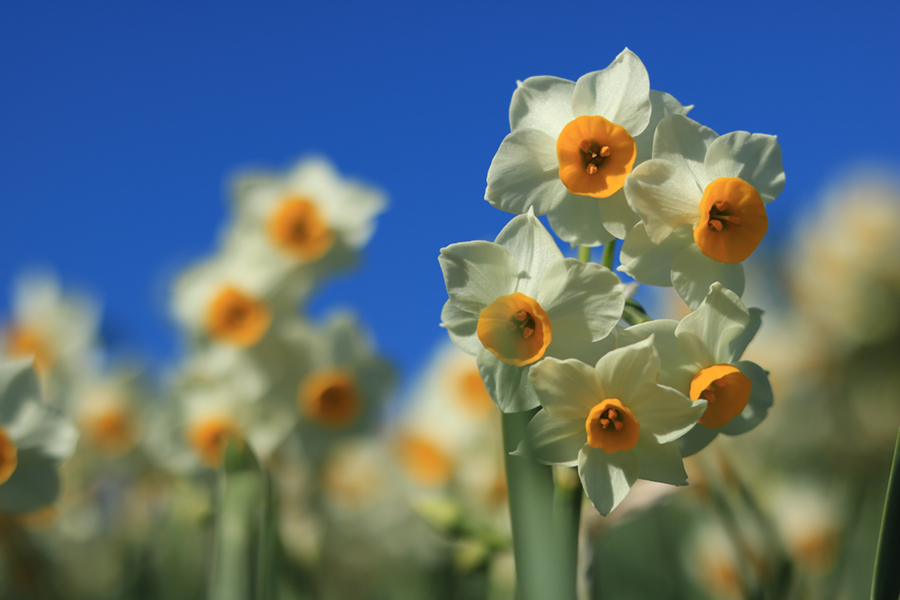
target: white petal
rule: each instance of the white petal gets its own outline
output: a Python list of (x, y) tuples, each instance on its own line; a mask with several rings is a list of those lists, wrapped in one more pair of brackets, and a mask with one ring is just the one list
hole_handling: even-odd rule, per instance
[(672, 284), (680, 296), (692, 310), (696, 310), (708, 292), (709, 286), (718, 281), (739, 296), (743, 293), (744, 285), (744, 273), (741, 263), (729, 264), (720, 263), (704, 255), (696, 245), (691, 245), (677, 254), (673, 262), (672, 269)]
[(439, 258), (450, 300), (463, 310), (477, 314), (500, 296), (512, 293), (516, 285), (518, 270), (515, 260), (504, 247), (485, 241), (474, 241), (454, 244), (442, 249)]
[(698, 370), (695, 363), (688, 358), (675, 335), (676, 328), (679, 324), (677, 320), (661, 319), (629, 327), (619, 332), (617, 342), (619, 348), (639, 342), (654, 336), (654, 342), (660, 361), (660, 373), (658, 383), (675, 389), (684, 394), (689, 394), (691, 380)]
[(672, 285), (671, 275), (673, 259), (682, 250), (694, 244), (691, 226), (685, 225), (678, 228), (658, 245), (651, 242), (646, 232), (645, 223), (639, 223), (627, 234), (621, 248), (619, 257), (621, 264), (619, 269), (638, 281), (645, 284), (668, 287)]
[(535, 128), (556, 138), (567, 123), (574, 119), (571, 107), (571, 101), (575, 86), (573, 81), (550, 76), (536, 76), (517, 83), (517, 88), (513, 94), (509, 112), (510, 126), (511, 131), (524, 128)]
[(532, 366), (529, 381), (536, 391), (543, 407), (553, 418), (562, 420), (579, 419), (584, 422), (593, 407), (607, 397), (602, 384), (595, 370), (585, 363), (574, 359), (560, 360), (548, 357)]
[(573, 246), (596, 246), (605, 244), (615, 237), (604, 227), (603, 218), (598, 204), (607, 199), (599, 199), (586, 196), (579, 196), (566, 192), (566, 196), (555, 209), (548, 213), (549, 222), (556, 235)]
[(642, 435), (634, 450), (640, 461), (640, 479), (681, 486), (687, 485), (687, 477), (677, 443), (671, 442), (661, 444), (651, 437), (646, 438)]
[(770, 202), (779, 196), (784, 187), (785, 179), (780, 145), (775, 136), (738, 131), (727, 134), (721, 137), (710, 146), (706, 156), (705, 165), (708, 175), (713, 179), (721, 177), (737, 177), (751, 184), (758, 192), (764, 203)]
[(482, 348), (477, 357), (478, 368), (487, 389), (490, 395), (501, 411), (505, 413), (526, 411), (538, 407), (540, 403), (537, 394), (528, 381), (528, 375), (530, 367), (517, 367), (503, 362), (498, 359), (489, 351)]
[(559, 178), (559, 167), (556, 151), (556, 139), (538, 130), (529, 128), (516, 130), (505, 137), (492, 161), (487, 176), (485, 199), (493, 206), (510, 213), (519, 214), (525, 213), (529, 208), (534, 208), (536, 214), (541, 215), (553, 210), (565, 196), (567, 190)]
[(647, 126), (643, 132), (634, 138), (637, 148), (637, 154), (634, 165), (638, 165), (652, 158), (653, 143), (655, 132), (660, 121), (673, 115), (686, 115), (693, 106), (685, 107), (672, 96), (666, 93), (651, 89), (649, 95), (652, 107), (651, 116)]
[(478, 315), (464, 311), (448, 300), (443, 307), (441, 317), (442, 321), (441, 326), (446, 328), (451, 339), (459, 348), (471, 355), (475, 355), (484, 347), (477, 336), (477, 330)]
[(550, 318), (553, 339), (566, 338), (587, 341), (598, 341), (609, 335), (621, 317), (625, 302), (624, 286), (616, 275), (607, 268), (595, 263), (584, 263), (572, 258), (564, 260), (563, 270), (547, 273), (543, 279), (537, 299)]
[(699, 423), (677, 440), (678, 447), (680, 452), (683, 457), (688, 457), (698, 452), (707, 446), (719, 433), (719, 429), (709, 429)]
[(641, 133), (647, 126), (651, 113), (649, 78), (645, 67), (638, 57), (627, 48), (605, 69), (586, 74), (576, 82), (572, 100), (572, 109), (575, 116), (590, 115), (600, 115), (608, 120), (625, 128), (633, 137)]
[(725, 289), (720, 283), (716, 282), (710, 286), (707, 296), (696, 310), (681, 321), (676, 330), (675, 334), (691, 359), (705, 367), (717, 364), (726, 364), (734, 360), (736, 346), (749, 324), (750, 319), (748, 310), (733, 291)]
[(703, 195), (703, 189), (699, 187), (689, 171), (671, 162), (657, 159), (652, 159), (636, 167), (627, 178), (624, 189), (629, 205), (642, 219), (651, 242), (659, 245), (679, 226), (687, 224), (693, 227), (701, 217), (699, 208)]
[(73, 454), (79, 435), (78, 430), (68, 415), (59, 408), (40, 401), (32, 400), (22, 404), (16, 419), (7, 429), (21, 452), (25, 450), (33, 450), (41, 455), (60, 462), (65, 460)]
[(667, 443), (680, 437), (692, 427), (702, 416), (707, 404), (705, 400), (693, 402), (685, 395), (673, 389), (653, 383), (645, 383), (627, 404), (640, 423), (641, 435), (651, 434), (661, 443)]
[(594, 365), (606, 354), (617, 347), (615, 333), (611, 334), (599, 341), (595, 342), (580, 340), (559, 336), (555, 338), (547, 349), (544, 357), (553, 357), (561, 360), (570, 359), (576, 359), (588, 365)]
[(578, 468), (580, 477), (585, 491), (594, 506), (600, 514), (606, 516), (622, 502), (639, 476), (640, 470), (640, 461), (636, 453), (628, 451), (621, 451), (608, 454), (602, 450), (584, 446), (580, 452)]
[(610, 197), (599, 200), (600, 216), (606, 230), (619, 239), (624, 239), (627, 233), (640, 221), (640, 217), (631, 208), (628, 204), (625, 194), (624, 189), (620, 189)]
[(610, 352), (598, 361), (595, 367), (607, 398), (617, 398), (626, 406), (630, 406), (630, 402), (635, 398), (638, 391), (645, 383), (655, 383), (659, 373), (659, 358), (651, 337), (645, 340), (623, 348), (619, 348)]
[[(496, 238), (495, 243), (505, 248), (515, 260), (517, 267), (517, 280), (515, 291), (538, 300), (539, 291), (546, 274), (564, 270), (563, 262), (564, 258), (554, 239), (535, 216), (529, 212), (514, 218), (504, 227)], [(541, 305), (546, 311), (546, 306)]]
[(577, 466), (579, 451), (587, 441), (585, 418), (571, 419), (555, 419), (545, 409), (536, 414), (528, 424), (523, 440), (515, 454), (526, 456), (545, 464), (563, 465), (572, 467)]
[(749, 402), (742, 413), (723, 426), (718, 428), (718, 431), (727, 435), (738, 435), (746, 432), (754, 428), (766, 417), (768, 410), (773, 405), (773, 392), (766, 373), (758, 364), (748, 361), (740, 361), (733, 364), (746, 376), (751, 380), (751, 390)]
[(754, 338), (761, 326), (761, 317), (765, 312), (758, 308), (749, 308), (749, 314), (750, 320), (746, 328), (739, 338), (733, 341), (731, 348), (732, 357), (727, 362), (733, 362), (739, 360), (742, 356), (747, 347)]
[(683, 115), (674, 115), (658, 123), (653, 143), (653, 159), (661, 159), (676, 165), (679, 169), (689, 172), (702, 193), (706, 186), (716, 177), (709, 177), (705, 163), (708, 150), (718, 136), (714, 131)]

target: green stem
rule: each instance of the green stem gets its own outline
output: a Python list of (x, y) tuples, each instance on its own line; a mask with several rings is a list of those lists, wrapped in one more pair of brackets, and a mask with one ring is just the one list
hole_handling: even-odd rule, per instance
[(627, 299), (623, 312), (622, 319), (630, 325), (635, 325), (653, 320), (648, 315), (642, 305), (633, 299)]
[(617, 241), (614, 237), (611, 241), (604, 245), (604, 250), (600, 264), (606, 267), (611, 270), (613, 266), (613, 262)]
[(553, 525), (553, 507), (554, 485), (551, 467), (539, 464), (530, 457), (509, 454), (517, 449), (524, 436), (525, 428), (536, 411), (502, 414), (502, 424), (506, 467), (517, 581), (517, 600), (575, 599), (575, 579), (568, 576), (572, 571), (559, 549), (559, 543)]
[(578, 560), (580, 521), (583, 496), (583, 489), (576, 468), (559, 466), (556, 469), (556, 482), (553, 501), (553, 515), (555, 526), (559, 541), (559, 547), (564, 565), (568, 567), (567, 579), (577, 585), (578, 571)]
[(899, 432), (886, 494), (882, 524), (878, 542), (872, 588), (872, 600), (896, 600), (900, 594), (900, 571), (896, 568), (900, 561), (900, 434)]
[(590, 262), (591, 258), (591, 247), (587, 246), (580, 246), (578, 252), (578, 260), (585, 263)]

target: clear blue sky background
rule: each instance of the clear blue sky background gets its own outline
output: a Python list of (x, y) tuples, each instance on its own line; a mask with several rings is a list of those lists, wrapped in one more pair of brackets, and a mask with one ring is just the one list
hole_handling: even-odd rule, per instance
[[(330, 154), (341, 170), (387, 189), (392, 199), (358, 273), (334, 281), (317, 295), (312, 306), (318, 313), (337, 305), (357, 307), (383, 349), (409, 376), (443, 333), (437, 326), (445, 293), (437, 260), (439, 248), (457, 241), (494, 237), (510, 217), (482, 201), (488, 165), (508, 127), (508, 104), (517, 79), (546, 74), (573, 79), (605, 66), (628, 45), (647, 65), (652, 86), (696, 106), (691, 116), (721, 133), (739, 129), (778, 135), (783, 147), (788, 186), (770, 210), (771, 233), (765, 244), (773, 247), (825, 186), (851, 166), (873, 160), (895, 168), (900, 162), (900, 67), (900, 2), (884, 2), (707, 4), (618, 2), (458, 4), (232, 2), (54, 3), (37, 1), (0, 4), (0, 289), (9, 289), (18, 271), (35, 264), (56, 268), (66, 284), (92, 289), (105, 300), (106, 331), (114, 342), (161, 362), (177, 355), (178, 336), (167, 315), (166, 285), (175, 269), (210, 252), (225, 216), (224, 183), (234, 169), (247, 166), (286, 167), (306, 152)], [(0, 310), (8, 309), (9, 292), (0, 291)]]

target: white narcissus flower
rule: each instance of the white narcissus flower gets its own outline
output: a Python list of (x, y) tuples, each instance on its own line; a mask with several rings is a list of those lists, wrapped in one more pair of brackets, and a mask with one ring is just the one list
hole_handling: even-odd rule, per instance
[(2, 334), (3, 353), (10, 358), (33, 358), (35, 368), (40, 376), (46, 397), (55, 404), (83, 374), (95, 368), (97, 360), (97, 337), (101, 311), (98, 302), (86, 294), (62, 290), (58, 279), (49, 273), (31, 272), (17, 279), (13, 301), (13, 313)]
[(210, 340), (240, 348), (249, 348), (260, 342), (268, 332), (275, 312), (293, 310), (296, 299), (291, 291), (290, 273), (284, 267), (261, 260), (257, 254), (235, 247), (208, 260), (198, 263), (181, 275), (176, 282), (173, 292), (172, 309), (175, 317), (196, 340)]
[(740, 358), (760, 327), (762, 310), (747, 309), (735, 294), (714, 282), (705, 299), (695, 311), (679, 321), (664, 319), (636, 325), (619, 332), (618, 345), (625, 346), (653, 337), (659, 354), (661, 367), (659, 383), (673, 388), (695, 400), (707, 399), (707, 408), (697, 425), (677, 441), (683, 456), (689, 456), (704, 448), (719, 434), (738, 435), (753, 429), (764, 419), (773, 402), (772, 389), (766, 372), (757, 364)]
[(488, 172), (485, 199), (494, 206), (508, 212), (522, 214), (532, 207), (537, 215), (548, 214), (552, 229), (563, 239), (573, 245), (597, 246), (615, 237), (622, 238), (639, 219), (628, 206), (622, 188), (626, 177), (633, 167), (650, 158), (653, 134), (657, 122), (671, 114), (685, 114), (688, 110), (670, 95), (650, 89), (647, 72), (639, 58), (626, 48), (606, 69), (586, 74), (576, 82), (549, 76), (532, 77), (518, 83), (510, 108), (510, 133), (502, 142)]
[(743, 292), (744, 276), (741, 264), (763, 239), (768, 227), (765, 205), (778, 197), (784, 186), (781, 147), (774, 136), (737, 131), (720, 137), (713, 131), (682, 115), (674, 115), (658, 123), (653, 143), (653, 158), (633, 170), (625, 184), (625, 194), (631, 207), (643, 220), (629, 232), (621, 249), (621, 270), (642, 283), (665, 286), (672, 285), (693, 311), (702, 301), (711, 283), (718, 281), (739, 295)]
[(596, 359), (607, 349), (603, 344), (595, 344), (608, 336), (620, 318), (624, 307), (624, 287), (615, 274), (600, 265), (564, 258), (552, 237), (530, 211), (512, 219), (493, 242), (477, 241), (453, 244), (441, 250), (440, 261), (449, 298), (442, 311), (442, 326), (448, 329), (451, 339), (464, 351), (475, 356), (484, 382), (493, 399), (503, 412), (518, 412), (538, 407), (539, 401), (527, 379), (529, 366), (544, 357)]
[(576, 466), (586, 493), (600, 514), (606, 515), (622, 501), (638, 478), (676, 485), (687, 485), (687, 478), (676, 440), (693, 426), (706, 408), (706, 400), (692, 401), (674, 389), (657, 384), (660, 362), (652, 337), (631, 346), (614, 350), (603, 356), (594, 368), (577, 360), (546, 359), (531, 369), (529, 379), (536, 390), (543, 407), (528, 424), (523, 441), (516, 452), (546, 464)]
[(233, 187), (235, 221), (227, 233), (227, 242), (251, 246), (266, 260), (299, 270), (305, 292), (330, 272), (347, 268), (354, 263), (357, 251), (368, 243), (376, 227), (375, 219), (387, 206), (386, 197), (381, 191), (356, 181), (343, 178), (325, 157), (309, 157), (300, 161), (285, 175), (269, 173), (249, 173), (238, 178)]
[(60, 463), (72, 455), (78, 438), (78, 432), (71, 420), (60, 410), (42, 401), (38, 380), (30, 360), (4, 362), (0, 363), (0, 512), (21, 513), (36, 511), (56, 501), (59, 493), (60, 484), (57, 470)]

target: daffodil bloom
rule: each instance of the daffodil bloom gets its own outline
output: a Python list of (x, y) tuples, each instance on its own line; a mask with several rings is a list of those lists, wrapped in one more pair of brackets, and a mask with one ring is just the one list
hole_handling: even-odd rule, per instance
[(75, 391), (73, 401), (73, 413), (82, 435), (82, 442), (99, 453), (109, 456), (115, 456), (127, 453), (138, 443), (142, 427), (139, 401), (141, 396), (137, 372), (122, 371), (108, 376), (92, 378), (81, 384)]
[(476, 356), (480, 373), (493, 399), (503, 412), (518, 412), (539, 406), (537, 396), (527, 380), (529, 367), (545, 356), (597, 358), (603, 351), (594, 343), (603, 340), (613, 329), (621, 316), (624, 305), (624, 287), (616, 276), (605, 267), (564, 258), (552, 237), (530, 210), (527, 214), (513, 218), (492, 243), (484, 241), (457, 243), (442, 249), (439, 257), (449, 297), (442, 313), (442, 326), (448, 329), (451, 338), (463, 351)]
[(375, 219), (387, 206), (385, 195), (373, 187), (342, 177), (328, 160), (322, 157), (310, 157), (299, 161), (287, 174), (265, 173), (248, 173), (237, 178), (233, 186), (234, 220), (227, 233), (227, 243), (254, 247), (262, 260), (300, 269), (298, 275), (306, 292), (331, 272), (348, 268), (354, 264), (357, 252), (368, 243), (375, 230)]
[(780, 146), (774, 136), (736, 131), (720, 137), (713, 131), (682, 115), (674, 115), (658, 123), (653, 144), (653, 158), (634, 169), (627, 179), (625, 193), (629, 204), (643, 220), (627, 234), (621, 252), (622, 270), (642, 283), (665, 286), (672, 285), (693, 311), (698, 306), (712, 283), (718, 281), (739, 295), (743, 293), (744, 279), (742, 262), (753, 252), (765, 235), (768, 226), (765, 205), (778, 197), (785, 185)]
[(32, 362), (28, 361), (0, 362), (0, 512), (22, 513), (36, 511), (56, 501), (59, 493), (60, 483), (57, 471), (59, 464), (71, 456), (78, 438), (78, 432), (71, 420), (62, 411), (42, 401), (39, 383)]
[(17, 279), (13, 300), (13, 313), (0, 334), (0, 345), (5, 356), (17, 359), (33, 358), (33, 364), (42, 381), (45, 396), (50, 403), (65, 402), (65, 396), (73, 384), (78, 381), (83, 373), (95, 367), (97, 350), (97, 335), (100, 318), (99, 303), (86, 294), (63, 290), (57, 278), (47, 273), (34, 272), (26, 274)]
[(659, 383), (673, 388), (693, 399), (704, 399), (708, 402), (706, 410), (696, 426), (677, 441), (683, 455), (688, 456), (701, 450), (719, 434), (736, 435), (749, 431), (764, 419), (773, 402), (772, 390), (766, 372), (754, 362), (739, 360), (760, 327), (761, 310), (753, 309), (748, 310), (735, 294), (718, 283), (713, 283), (705, 299), (695, 311), (680, 321), (658, 320), (633, 326), (618, 333), (618, 345), (624, 346), (653, 337), (660, 359), (661, 367)]
[(685, 114), (688, 110), (670, 95), (650, 89), (647, 71), (636, 55), (626, 49), (605, 69), (584, 75), (576, 82), (549, 76), (532, 77), (518, 83), (510, 108), (511, 133), (503, 140), (488, 172), (485, 199), (494, 206), (508, 212), (522, 214), (532, 207), (537, 215), (548, 214), (552, 229), (564, 240), (574, 245), (596, 246), (617, 237), (622, 238), (639, 219), (628, 206), (622, 189), (626, 177), (634, 167), (650, 157), (655, 124), (670, 114)]
[(529, 379), (536, 390), (543, 408), (529, 423), (524, 439), (517, 452), (546, 464), (576, 466), (585, 490), (597, 510), (605, 516), (622, 501), (638, 478), (676, 485), (687, 485), (687, 478), (676, 440), (693, 426), (706, 408), (707, 400), (692, 401), (676, 390), (657, 384), (660, 362), (652, 337), (639, 343), (607, 353), (592, 367), (578, 360), (559, 360), (548, 358), (531, 369)]
[(266, 336), (276, 312), (292, 309), (296, 300), (289, 270), (282, 265), (269, 263), (253, 252), (243, 252), (243, 248), (233, 247), (211, 259), (197, 264), (180, 276), (176, 283), (173, 296), (173, 311), (175, 316), (195, 339), (212, 340), (222, 344), (245, 349), (255, 346)]

